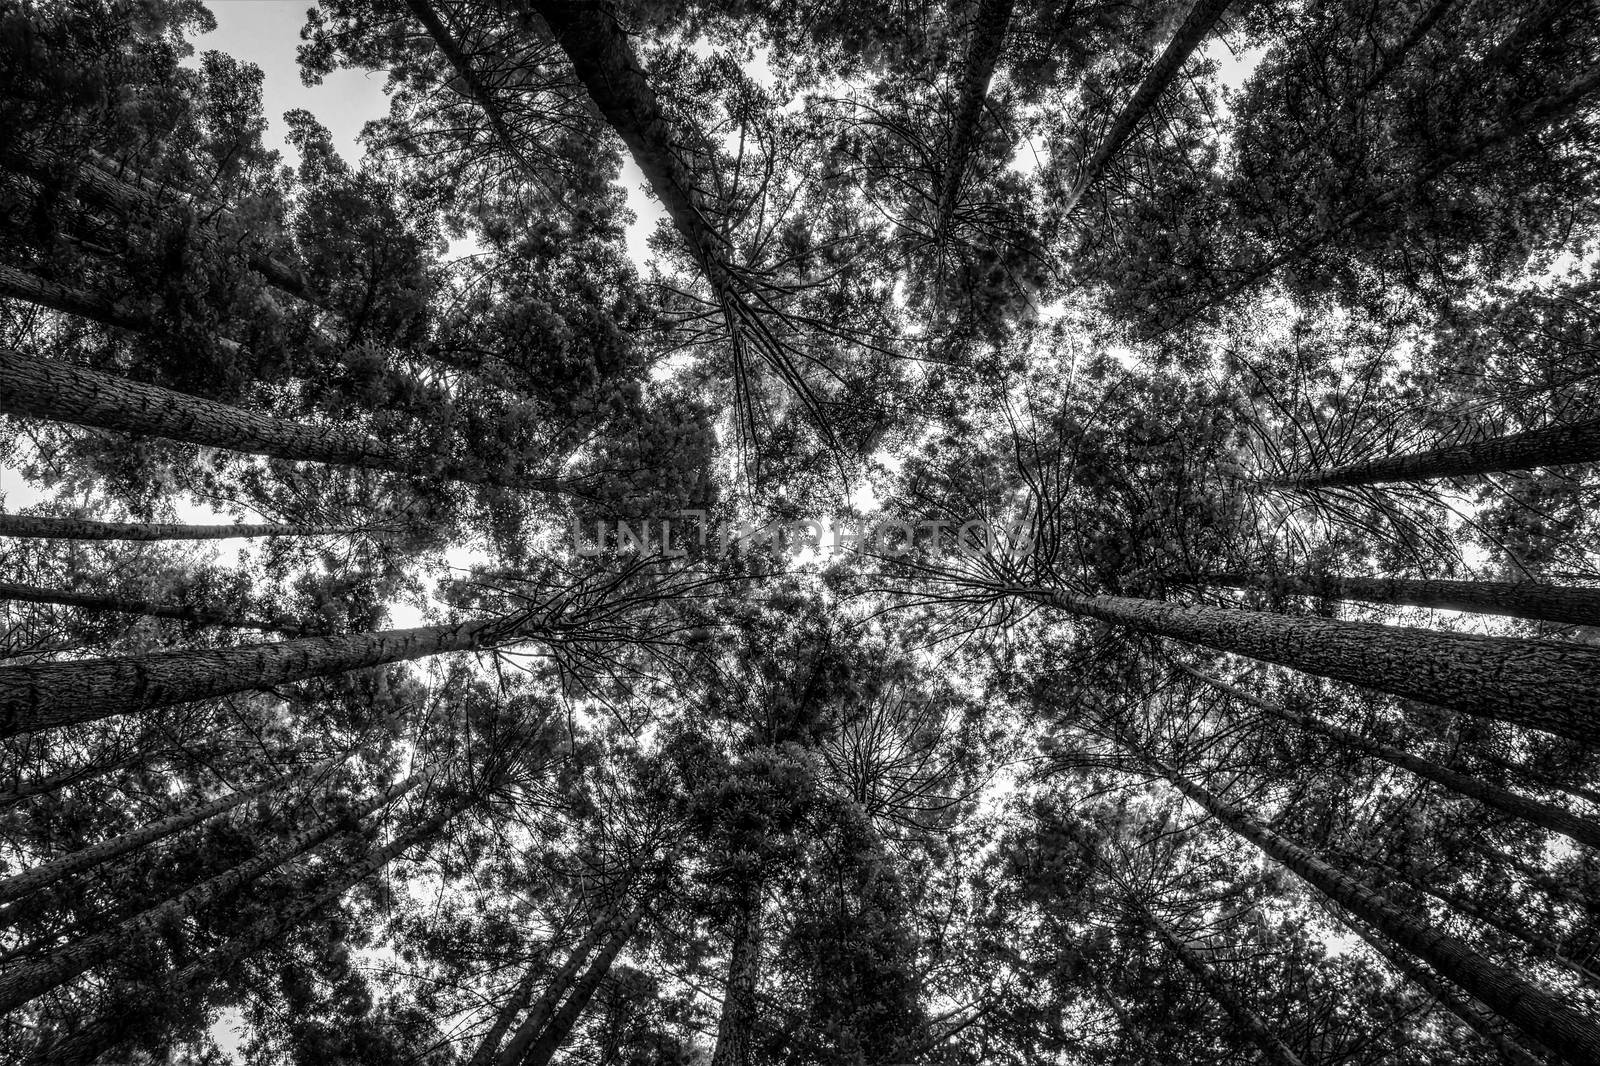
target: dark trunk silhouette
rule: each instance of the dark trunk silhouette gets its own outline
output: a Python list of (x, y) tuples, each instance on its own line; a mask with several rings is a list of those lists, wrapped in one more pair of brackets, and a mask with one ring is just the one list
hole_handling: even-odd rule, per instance
[(755, 995), (759, 979), (762, 930), (762, 885), (758, 880), (745, 890), (732, 933), (726, 984), (711, 1066), (749, 1066), (751, 1053), (751, 1028), (755, 1007)]
[(1270, 481), (1273, 486), (1297, 489), (1345, 487), (1479, 475), (1592, 462), (1600, 458), (1600, 419), (1519, 432), (1515, 434), (1358, 462)]
[(341, 763), (344, 755), (307, 768), (277, 777), (249, 788), (239, 790), (215, 800), (150, 823), (121, 835), (81, 849), (0, 880), (0, 903), (23, 898), (62, 879), (92, 868), (224, 813), (254, 798), (271, 792), (300, 777), (317, 777)]
[(292, 637), (305, 636), (306, 629), (291, 619), (259, 619), (183, 604), (164, 604), (116, 596), (106, 596), (0, 582), (0, 601), (30, 602), (71, 607), (92, 612), (119, 613), (177, 620), (192, 624), (252, 629)]
[(1061, 209), (1063, 215), (1069, 214), (1102, 178), (1138, 128), (1152, 112), (1160, 99), (1193, 53), (1211, 33), (1229, 5), (1229, 0), (1196, 0), (1185, 19), (1156, 62), (1145, 75), (1134, 95), (1115, 117), (1109, 130), (1081, 169), (1079, 176), (1066, 196)]
[(276, 523), (209, 524), (107, 522), (78, 518), (0, 514), (0, 536), (24, 538), (99, 541), (129, 541), (148, 542), (172, 540), (213, 540), (281, 536), (303, 537), (347, 535), (364, 531), (362, 527), (306, 526)]
[(1514, 582), (1327, 576), (1225, 573), (1199, 575), (1192, 580), (1197, 584), (1238, 589), (1256, 589), (1279, 593), (1467, 612), (1580, 625), (1600, 625), (1600, 588), (1549, 585), (1530, 582)]
[(1150, 756), (1145, 757), (1150, 766), (1173, 786), (1239, 836), (1248, 841), (1402, 949), (1417, 956), (1529, 1036), (1577, 1064), (1600, 1065), (1600, 1025), (1567, 1005), (1563, 998), (1534, 985), (1516, 973), (1481, 956), (1460, 939), (1431, 927), (1356, 879), (1270, 829), (1250, 819), (1243, 812)]
[(140, 940), (211, 905), (223, 897), (245, 887), (290, 860), (314, 848), (407, 793), (435, 774), (436, 770), (419, 773), (351, 811), (348, 816), (328, 820), (293, 836), (283, 845), (191, 887), (180, 895), (143, 911), (109, 929), (58, 948), (34, 962), (9, 968), (0, 978), (0, 1013), (8, 1012), (73, 979), (115, 956), (119, 948)]
[(934, 239), (942, 244), (953, 215), (968, 164), (977, 144), (983, 110), (991, 82), (1014, 10), (1014, 0), (980, 0), (971, 31), (943, 163), (945, 168), (935, 201)]
[(578, 974), (617, 919), (618, 911), (614, 908), (609, 910), (591, 926), (560, 967), (550, 978), (540, 995), (497, 1057), (498, 1066), (517, 1066), (548, 1023)]
[(1398, 767), (1492, 808), (1563, 835), (1577, 842), (1593, 847), (1600, 847), (1600, 824), (1551, 804), (1529, 798), (1386, 744), (1371, 740), (1352, 730), (1303, 714), (1283, 705), (1263, 699), (1232, 685), (1180, 664), (1180, 669), (1235, 699), (1306, 731), (1318, 734), (1366, 755)]
[(546, 1066), (568, 1037), (593, 998), (601, 983), (609, 972), (617, 956), (637, 930), (645, 914), (647, 902), (642, 899), (622, 921), (615, 926), (600, 952), (574, 984), (568, 997), (529, 1048), (519, 1066)]
[(1400, 66), (1415, 46), (1423, 40), (1432, 28), (1450, 9), (1455, 0), (1435, 0), (1419, 16), (1401, 40), (1386, 53), (1383, 60), (1362, 85), (1360, 92), (1364, 95), (1380, 87)]
[(298, 639), (228, 648), (176, 651), (71, 662), (37, 663), (0, 668), (0, 736), (52, 728), (368, 667), (493, 645), (505, 633), (504, 626), (480, 621), (457, 624)]

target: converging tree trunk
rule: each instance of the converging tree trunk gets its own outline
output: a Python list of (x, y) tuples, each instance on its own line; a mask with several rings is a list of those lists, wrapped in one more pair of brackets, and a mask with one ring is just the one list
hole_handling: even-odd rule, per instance
[(542, 1032), (579, 973), (607, 933), (613, 929), (620, 915), (618, 908), (610, 908), (588, 929), (582, 939), (575, 945), (562, 965), (550, 978), (540, 995), (495, 1060), (499, 1066), (518, 1066), (534, 1042)]
[(1082, 167), (1078, 178), (1063, 200), (1061, 214), (1068, 215), (1102, 178), (1138, 128), (1147, 118), (1194, 51), (1204, 42), (1229, 6), (1229, 0), (1197, 0), (1157, 61), (1146, 74), (1135, 93), (1114, 119), (1108, 132)]
[(571, 491), (560, 478), (508, 476), (476, 470), (338, 426), (301, 424), (168, 389), (65, 363), (35, 359), (9, 349), (0, 349), (0, 413), (39, 418), (99, 429), (153, 436), (268, 457), (389, 471), (410, 476), (434, 476), (471, 483), (545, 491)]
[(30, 602), (71, 607), (92, 612), (119, 613), (177, 620), (192, 624), (252, 629), (292, 637), (305, 635), (305, 628), (291, 619), (259, 619), (182, 604), (163, 604), (123, 597), (98, 595), (0, 582), (0, 601)]
[(1495, 615), (1578, 625), (1600, 625), (1600, 588), (1549, 585), (1531, 582), (1514, 582), (1296, 575), (1223, 573), (1199, 575), (1192, 580), (1199, 585), (1263, 591)]
[(1564, 999), (1478, 954), (1460, 939), (1431, 927), (1361, 882), (1325, 862), (1315, 854), (1249, 818), (1243, 812), (1149, 755), (1143, 756), (1151, 768), (1208, 813), (1401, 948), (1417, 956), (1528, 1035), (1580, 1066), (1600, 1065), (1600, 1025), (1567, 1005)]
[[(434, 839), (453, 820), (482, 803), (482, 796), (466, 793), (398, 833), (392, 841), (339, 871), (332, 879), (318, 886), (307, 884), (310, 897), (278, 911), (274, 917), (241, 936), (177, 970), (157, 977), (150, 992), (175, 1000), (187, 1000), (204, 991), (204, 986), (225, 974), (247, 958), (276, 941), (342, 898), (354, 886), (378, 873), (411, 848)], [(87, 1066), (129, 1039), (131, 1002), (102, 1016), (82, 1028), (62, 1036), (36, 1057), (41, 1066)]]
[(283, 846), (265, 853), (191, 887), (174, 898), (146, 910), (106, 930), (53, 950), (48, 956), (0, 974), (0, 1013), (9, 1012), (116, 956), (119, 948), (141, 940), (203, 909), (221, 897), (245, 887), (290, 860), (314, 848), (391, 803), (437, 774), (437, 767), (416, 774), (345, 815), (329, 819), (291, 837)]
[(977, 144), (982, 115), (995, 69), (1002, 51), (1014, 8), (1014, 0), (979, 0), (970, 36), (943, 162), (944, 170), (935, 200), (934, 233), (936, 242), (942, 242), (948, 230), (969, 162)]
[(567, 999), (556, 1012), (522, 1059), (521, 1066), (547, 1066), (556, 1052), (564, 1043), (588, 1006), (618, 955), (637, 930), (646, 912), (648, 902), (642, 898), (613, 930), (602, 949), (574, 985)]
[(279, 536), (302, 537), (347, 535), (366, 531), (364, 526), (305, 526), (275, 523), (207, 524), (109, 522), (67, 517), (33, 516), (0, 513), (0, 536), (23, 538), (95, 541), (127, 541), (150, 542), (172, 540), (214, 540)]
[(486, 620), (458, 624), (308, 638), (227, 648), (173, 651), (72, 662), (42, 663), (0, 667), (0, 736), (58, 727), (373, 666), (489, 646), (509, 635), (503, 626)]
[(345, 756), (340, 756), (229, 794), (213, 801), (147, 824), (139, 828), (49, 861), (12, 876), (0, 880), (0, 903), (22, 898), (70, 876), (90, 869), (222, 814), (252, 799), (269, 793), (298, 778), (318, 778), (344, 761)]
[(1369, 739), (1354, 731), (1293, 710), (1286, 706), (1260, 698), (1244, 690), (1179, 663), (1183, 671), (1231, 697), (1305, 731), (1318, 734), (1370, 757), (1398, 767), (1484, 805), (1565, 836), (1579, 843), (1600, 849), (1600, 824), (1551, 804), (1532, 799), (1386, 744)]
[(143, 752), (134, 752), (118, 758), (97, 762), (52, 774), (26, 782), (18, 781), (14, 787), (0, 793), (0, 811), (35, 796), (51, 793), (65, 787), (101, 776), (140, 762), (150, 756)]
[(1364, 461), (1278, 479), (1268, 483), (1276, 487), (1298, 489), (1346, 487), (1480, 475), (1600, 461), (1600, 419), (1586, 421), (1525, 431), (1510, 435)]
[(1561, 642), (1455, 634), (1424, 629), (1201, 606), (1180, 606), (1161, 601), (1115, 596), (1085, 596), (1019, 587), (1012, 593), (1078, 615), (1298, 669), (1386, 693), (1592, 743), (1600, 739), (1600, 650)]

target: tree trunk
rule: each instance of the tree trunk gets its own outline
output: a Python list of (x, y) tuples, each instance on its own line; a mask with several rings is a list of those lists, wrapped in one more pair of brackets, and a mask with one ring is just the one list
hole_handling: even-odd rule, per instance
[(15, 875), (0, 880), (0, 903), (16, 900), (47, 887), (59, 880), (87, 870), (217, 816), (250, 800), (278, 789), (296, 777), (318, 778), (344, 761), (347, 756), (340, 756), (230, 794), (213, 801), (147, 824), (134, 830), (46, 862)]
[(1180, 606), (1154, 600), (1105, 595), (1086, 597), (1031, 588), (1012, 588), (1014, 594), (1078, 615), (1261, 660), (1462, 712), (1537, 729), (1589, 743), (1600, 742), (1600, 649), (1558, 642), (1457, 634), (1424, 629), (1202, 606)]
[(616, 928), (598, 955), (574, 985), (570, 994), (522, 1059), (521, 1066), (546, 1066), (567, 1038), (585, 1010), (622, 949), (638, 928), (645, 914), (647, 900), (642, 898)]
[[(150, 990), (165, 1001), (191, 1001), (203, 993), (202, 984), (219, 976), (259, 950), (276, 941), (335, 902), (358, 883), (381, 871), (407, 850), (434, 837), (447, 824), (480, 802), (469, 794), (397, 835), (389, 844), (344, 869), (332, 882), (314, 891), (308, 900), (287, 908), (255, 930), (212, 951), (176, 971), (155, 977)], [(126, 1015), (137, 1008), (138, 996), (132, 996), (129, 1004), (100, 1017), (81, 1029), (64, 1035), (35, 1057), (40, 1066), (87, 1066), (128, 1040), (130, 1023)]]
[(1600, 418), (1586, 421), (1537, 429), (1500, 437), (1359, 462), (1281, 479), (1268, 483), (1276, 487), (1302, 489), (1361, 486), (1563, 466), (1600, 460)]
[(307, 630), (290, 619), (273, 620), (249, 618), (222, 611), (214, 611), (184, 604), (163, 604), (114, 596), (105, 596), (0, 582), (0, 601), (28, 602), (72, 607), (86, 611), (129, 614), (177, 620), (196, 625), (247, 628), (294, 638), (304, 636)]
[(436, 476), (465, 483), (556, 492), (573, 492), (572, 485), (557, 477), (500, 476), (430, 456), (338, 426), (301, 424), (199, 397), (68, 364), (30, 358), (10, 349), (0, 349), (0, 413), (40, 418), (100, 429), (152, 436), (269, 457), (389, 471), (410, 476)]
[(1466, 943), (1415, 918), (1361, 882), (1325, 862), (1313, 853), (1248, 818), (1243, 812), (1149, 756), (1143, 756), (1151, 767), (1181, 792), (1236, 833), (1406, 951), (1421, 957), (1439, 972), (1534, 1039), (1581, 1066), (1600, 1065), (1600, 1025), (1568, 1006), (1560, 996), (1554, 995), (1476, 953)]
[(1588, 626), (1600, 626), (1600, 588), (1549, 585), (1530, 582), (1479, 581), (1296, 575), (1276, 576), (1232, 573), (1200, 575), (1193, 579), (1196, 584), (1239, 589), (1257, 589), (1270, 592), (1466, 612)]
[[(587, 963), (605, 933), (616, 920), (617, 912), (613, 907), (596, 921), (570, 953), (560, 969), (554, 974), (536, 1002), (514, 1032), (510, 1040), (495, 1060), (499, 1066), (517, 1066), (547, 1024), (583, 966)], [(478, 1055), (474, 1056), (474, 1066), (481, 1066), (479, 1058), (483, 1050), (480, 1046)], [(536, 972), (537, 967), (531, 967), (529, 972)]]
[(4, 809), (22, 802), (34, 796), (50, 793), (60, 789), (137, 763), (146, 757), (144, 753), (137, 752), (105, 763), (95, 763), (82, 767), (49, 775), (29, 782), (19, 782), (12, 789), (0, 793), (0, 809)]
[(399, 798), (437, 773), (438, 767), (418, 773), (343, 817), (331, 819), (291, 837), (283, 847), (260, 855), (191, 887), (176, 897), (149, 908), (107, 930), (54, 950), (47, 958), (10, 969), (0, 977), (0, 1014), (12, 1011), (43, 994), (62, 985), (114, 956), (120, 947), (142, 939), (205, 908), (267, 874), (288, 861), (321, 844)]
[(1487, 806), (1569, 838), (1580, 844), (1600, 848), (1600, 824), (1551, 804), (1529, 798), (1383, 743), (1371, 740), (1354, 731), (1320, 720), (1258, 697), (1235, 686), (1180, 664), (1183, 671), (1233, 698), (1303, 730), (1323, 736), (1375, 759), (1386, 762)]
[(1210, 997), (1222, 1007), (1237, 1028), (1258, 1045), (1266, 1062), (1284, 1066), (1304, 1066), (1303, 1060), (1275, 1034), (1258, 1013), (1237, 997), (1215, 970), (1147, 909), (1141, 907), (1153, 928)]
[(1134, 95), (1115, 118), (1110, 129), (1082, 169), (1079, 177), (1067, 195), (1061, 209), (1062, 216), (1070, 215), (1075, 206), (1101, 179), (1141, 123), (1146, 119), (1194, 51), (1204, 42), (1229, 6), (1229, 0), (1197, 0), (1160, 57), (1146, 74)]
[(1496, 1018), (1477, 1003), (1459, 994), (1425, 967), (1396, 949), (1358, 920), (1348, 919), (1345, 923), (1400, 973), (1424, 991), (1481, 1038), (1500, 1055), (1502, 1061), (1513, 1066), (1548, 1066), (1545, 1056), (1521, 1045), (1518, 1041), (1505, 1031)]
[(983, 109), (1014, 10), (1014, 0), (978, 0), (978, 8), (970, 36), (945, 156), (945, 169), (935, 202), (935, 242), (942, 243), (956, 206), (966, 169), (977, 143)]
[(716, 1042), (710, 1066), (750, 1066), (751, 1034), (759, 975), (762, 932), (761, 884), (758, 880), (746, 890), (732, 936), (725, 992), (719, 1019)]
[(149, 329), (149, 317), (131, 309), (80, 290), (48, 281), (10, 266), (0, 264), (0, 296), (19, 300), (66, 314), (85, 318), (107, 326), (137, 331)]
[(478, 1044), (466, 1066), (490, 1066), (495, 1062), (501, 1043), (518, 1015), (528, 1006), (533, 996), (533, 990), (542, 971), (541, 962), (534, 962), (527, 966), (524, 974), (498, 1011), (490, 1027)]
[(174, 651), (71, 662), (39, 663), (0, 668), (0, 736), (53, 728), (358, 669), (491, 645), (505, 634), (504, 627), (491, 622), (476, 622), (298, 639), (228, 648)]
[(213, 540), (281, 536), (303, 537), (348, 535), (365, 531), (365, 527), (330, 527), (269, 523), (221, 524), (142, 523), (105, 522), (78, 518), (16, 515), (0, 513), (0, 536), (26, 538), (95, 541), (129, 541), (148, 542), (172, 540)]

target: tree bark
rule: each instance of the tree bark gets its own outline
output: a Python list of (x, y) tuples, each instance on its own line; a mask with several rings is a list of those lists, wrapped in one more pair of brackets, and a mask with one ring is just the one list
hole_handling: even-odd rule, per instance
[(1251, 1039), (1259, 1047), (1266, 1062), (1284, 1066), (1304, 1066), (1303, 1060), (1280, 1038), (1276, 1035), (1259, 1014), (1240, 999), (1214, 969), (1176, 936), (1166, 925), (1146, 909), (1141, 907), (1155, 932), (1167, 945), (1210, 997), (1221, 1006), (1237, 1028)]
[(1060, 213), (1069, 216), (1077, 204), (1104, 176), (1111, 164), (1153, 109), (1194, 51), (1204, 42), (1229, 6), (1229, 0), (1196, 0), (1185, 19), (1157, 61), (1147, 73), (1133, 96), (1115, 118), (1110, 129), (1082, 169), (1080, 176), (1066, 196)]
[(213, 540), (281, 536), (303, 537), (348, 535), (363, 532), (365, 527), (305, 526), (275, 523), (207, 524), (105, 522), (81, 518), (34, 516), (0, 513), (0, 536), (23, 538), (98, 541), (129, 541), (148, 542), (172, 540)]
[(1181, 670), (1233, 698), (1303, 730), (1323, 736), (1370, 757), (1398, 767), (1484, 805), (1567, 837), (1580, 844), (1600, 848), (1600, 824), (1551, 804), (1529, 798), (1383, 743), (1371, 740), (1354, 731), (1318, 719), (1256, 696), (1237, 687), (1179, 663)]
[(1500, 1055), (1502, 1061), (1513, 1066), (1548, 1066), (1545, 1056), (1525, 1047), (1503, 1030), (1497, 1019), (1475, 1002), (1459, 994), (1425, 967), (1396, 949), (1358, 920), (1350, 919), (1344, 922), (1401, 974), (1419, 987), (1481, 1038)]
[(642, 898), (615, 929), (597, 956), (574, 985), (570, 994), (529, 1049), (520, 1066), (546, 1066), (567, 1038), (585, 1010), (622, 949), (637, 930), (645, 914), (647, 900)]
[(1469, 476), (1600, 461), (1600, 418), (1586, 421), (1537, 429), (1495, 438), (1353, 463), (1268, 482), (1275, 487), (1298, 489), (1346, 487)]
[(1531, 582), (1512, 582), (1358, 577), (1224, 573), (1200, 575), (1193, 579), (1195, 583), (1211, 586), (1429, 608), (1589, 626), (1600, 625), (1600, 588), (1549, 585)]
[(184, 393), (64, 363), (34, 359), (0, 347), (0, 413), (40, 418), (98, 429), (147, 435), (274, 458), (388, 471), (411, 476), (436, 476), (465, 483), (556, 492), (573, 492), (572, 486), (559, 477), (499, 476), (421, 453), (338, 426), (301, 424)]
[(149, 317), (124, 306), (80, 290), (48, 281), (10, 266), (0, 264), (0, 296), (19, 300), (62, 313), (85, 318), (108, 326), (136, 331), (149, 329)]
[[(495, 1060), (498, 1066), (517, 1066), (547, 1024), (583, 966), (587, 963), (605, 933), (616, 919), (616, 909), (611, 909), (591, 926), (554, 975)], [(475, 1066), (483, 1066), (474, 1055)], [(536, 972), (537, 967), (532, 967), (529, 972)]]
[(484, 620), (458, 624), (308, 638), (227, 648), (175, 651), (70, 662), (39, 663), (0, 668), (0, 736), (53, 728), (363, 668), (485, 646), (503, 634), (503, 628)]
[(759, 975), (762, 932), (761, 884), (757, 880), (745, 893), (732, 935), (726, 986), (718, 1024), (717, 1037), (710, 1066), (750, 1066), (751, 1044), (750, 1035)]
[(523, 976), (497, 1012), (490, 1027), (478, 1044), (466, 1066), (490, 1066), (495, 1062), (501, 1043), (518, 1015), (528, 1006), (533, 996), (533, 990), (542, 971), (542, 965), (537, 961), (527, 966)]
[(409, 792), (437, 772), (438, 767), (418, 773), (349, 813), (348, 817), (331, 819), (293, 836), (284, 846), (256, 857), (194, 886), (172, 899), (145, 910), (112, 928), (54, 950), (47, 958), (0, 973), (0, 1014), (12, 1011), (43, 994), (70, 981), (115, 955), (119, 946), (141, 939), (204, 909), (221, 898), (244, 887), (292, 859), (312, 849)]
[(213, 801), (147, 824), (134, 830), (46, 862), (15, 875), (0, 880), (0, 903), (20, 899), (65, 878), (92, 868), (224, 813), (252, 799), (274, 791), (302, 773), (311, 778), (319, 777), (344, 761), (345, 755), (289, 773), (248, 788), (236, 791)]
[(978, 0), (978, 8), (971, 32), (945, 157), (945, 170), (935, 201), (935, 241), (942, 243), (954, 211), (968, 164), (977, 144), (982, 113), (1014, 10), (1014, 0)]
[(1466, 943), (1415, 918), (1360, 881), (1331, 866), (1311, 852), (1250, 819), (1243, 812), (1146, 754), (1144, 761), (1182, 793), (1237, 834), (1406, 951), (1417, 956), (1535, 1040), (1580, 1066), (1600, 1065), (1600, 1025), (1568, 1006), (1562, 999), (1476, 953)]
[(1024, 587), (1009, 592), (1070, 613), (1298, 669), (1386, 693), (1592, 743), (1600, 742), (1600, 650), (1561, 642), (1457, 634), (1424, 629), (1199, 606), (1181, 606), (1154, 600), (1105, 595), (1088, 597)]
[(252, 629), (294, 638), (305, 636), (305, 628), (288, 619), (255, 619), (221, 611), (213, 611), (186, 604), (163, 604), (114, 596), (105, 596), (0, 582), (0, 601), (27, 602), (65, 606), (93, 612), (122, 613), (177, 620), (197, 625), (218, 626)]

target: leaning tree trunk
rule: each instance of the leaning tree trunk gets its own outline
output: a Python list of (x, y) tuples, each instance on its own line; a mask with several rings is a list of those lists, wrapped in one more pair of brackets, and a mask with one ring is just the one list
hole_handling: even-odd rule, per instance
[(1461, 995), (1421, 964), (1398, 950), (1360, 921), (1349, 919), (1345, 923), (1400, 973), (1423, 990), (1476, 1034), (1498, 1053), (1502, 1061), (1510, 1066), (1549, 1066), (1546, 1056), (1523, 1045), (1503, 1028), (1499, 1020), (1477, 1003)]
[(13, 788), (0, 793), (0, 810), (25, 801), (32, 797), (53, 792), (65, 787), (100, 776), (137, 763), (148, 757), (146, 753), (136, 752), (107, 762), (97, 763), (53, 774), (28, 782), (18, 782)]
[[(151, 992), (165, 1002), (185, 1002), (199, 999), (206, 985), (256, 952), (277, 941), (338, 900), (355, 885), (381, 871), (408, 849), (432, 839), (449, 823), (481, 802), (480, 797), (465, 795), (397, 835), (393, 841), (340, 871), (330, 883), (312, 891), (311, 897), (286, 908), (251, 932), (219, 947), (178, 970), (155, 978)], [(136, 996), (132, 1004), (106, 1014), (79, 1030), (63, 1035), (34, 1058), (42, 1066), (86, 1066), (129, 1040), (130, 1013), (138, 1009)]]
[(1219, 1004), (1238, 1029), (1250, 1038), (1261, 1050), (1264, 1061), (1279, 1066), (1304, 1066), (1303, 1060), (1278, 1036), (1258, 1013), (1236, 995), (1209, 963), (1202, 959), (1146, 908), (1141, 908), (1154, 929), (1211, 998)]
[(196, 625), (244, 628), (291, 637), (305, 636), (306, 628), (289, 620), (256, 619), (221, 611), (216, 611), (185, 604), (164, 604), (117, 596), (99, 595), (10, 583), (0, 581), (0, 601), (27, 602), (65, 606), (93, 612), (118, 613), (176, 620)]
[[(539, 997), (504, 1047), (493, 1059), (500, 1066), (517, 1066), (553, 1016), (560, 1002), (617, 917), (617, 909), (611, 908), (595, 922), (569, 954), (563, 964), (551, 978)], [(474, 1057), (474, 1066), (482, 1066), (491, 1059), (480, 1059), (485, 1048), (481, 1047)]]
[(1196, 0), (1185, 19), (1157, 61), (1146, 74), (1134, 95), (1115, 118), (1110, 129), (1083, 167), (1079, 177), (1068, 193), (1060, 210), (1063, 216), (1070, 214), (1079, 201), (1100, 181), (1137, 129), (1153, 111), (1162, 96), (1192, 54), (1211, 33), (1229, 5), (1229, 0)]
[(759, 974), (762, 931), (761, 882), (757, 880), (746, 889), (736, 918), (730, 949), (727, 980), (718, 1026), (717, 1037), (710, 1066), (750, 1066), (751, 1034)]
[(1545, 731), (1589, 743), (1600, 742), (1600, 649), (1556, 642), (1450, 633), (1424, 629), (1205, 606), (1180, 606), (1160, 601), (1116, 596), (1082, 596), (1033, 588), (1012, 588), (1012, 593), (1066, 612), (1261, 660), (1462, 712)]
[(0, 263), (0, 296), (19, 300), (62, 313), (85, 318), (107, 326), (137, 331), (150, 329), (151, 324), (149, 317), (120, 304), (71, 287), (49, 281)]
[(1402, 949), (1425, 960), (1429, 965), (1535, 1040), (1581, 1066), (1600, 1066), (1600, 1024), (1570, 1007), (1563, 998), (1529, 982), (1520, 975), (1481, 956), (1460, 939), (1431, 927), (1355, 878), (1329, 864), (1310, 851), (1249, 818), (1243, 812), (1154, 758), (1145, 754), (1145, 761), (1173, 786), (1239, 836), (1247, 840)]
[(47, 419), (98, 429), (153, 436), (275, 458), (389, 471), (410, 476), (436, 476), (467, 483), (556, 492), (572, 490), (561, 478), (517, 476), (506, 477), (427, 455), (338, 426), (301, 424), (184, 393), (69, 364), (32, 358), (0, 347), (0, 413)]
[(551, 1018), (548, 1024), (529, 1048), (519, 1066), (546, 1066), (565, 1041), (593, 998), (599, 986), (610, 970), (617, 956), (638, 929), (646, 911), (647, 899), (641, 899), (616, 928), (598, 955), (577, 981), (567, 999)]
[(227, 648), (173, 651), (71, 662), (40, 663), (0, 668), (0, 737), (69, 725), (374, 666), (494, 645), (509, 635), (503, 625), (485, 620), (458, 624), (308, 638)]
[(368, 527), (352, 526), (305, 526), (277, 523), (209, 524), (106, 522), (79, 518), (34, 516), (0, 513), (0, 536), (21, 538), (96, 541), (121, 541), (214, 540), (280, 536), (301, 537), (362, 533)]
[(526, 967), (525, 973), (497, 1012), (490, 1027), (478, 1044), (466, 1066), (490, 1066), (495, 1060), (501, 1044), (516, 1018), (529, 1004), (533, 997), (533, 992), (543, 967), (537, 962)]
[(145, 910), (110, 929), (55, 949), (46, 957), (0, 975), (0, 1014), (12, 1011), (114, 957), (123, 946), (141, 941), (205, 908), (222, 897), (243, 888), (292, 859), (312, 849), (398, 799), (437, 773), (438, 767), (419, 772), (369, 802), (293, 836), (282, 847), (260, 855), (192, 887), (172, 899)]
[(1354, 731), (1318, 719), (1256, 696), (1237, 687), (1178, 663), (1185, 673), (1244, 703), (1303, 730), (1320, 735), (1372, 758), (1386, 762), (1487, 806), (1592, 847), (1600, 848), (1600, 824), (1551, 804), (1532, 799), (1386, 744), (1371, 740)]
[(1587, 463), (1600, 460), (1600, 418), (1565, 425), (1553, 426), (1489, 439), (1358, 462), (1267, 482), (1274, 487), (1300, 489), (1347, 487), (1476, 475)]
[(1429, 608), (1589, 626), (1600, 625), (1600, 588), (1549, 585), (1541, 583), (1362, 577), (1227, 573), (1198, 575), (1191, 580), (1200, 585)]
[(945, 170), (935, 199), (934, 234), (936, 242), (942, 243), (954, 212), (967, 166), (977, 144), (982, 114), (994, 72), (1001, 54), (1014, 9), (1014, 0), (979, 0), (971, 33), (944, 160)]
[(213, 801), (150, 823), (121, 835), (81, 849), (0, 880), (0, 903), (19, 899), (45, 888), (62, 879), (92, 868), (220, 815), (252, 799), (276, 790), (300, 775), (318, 777), (342, 763), (347, 756), (340, 756), (306, 768), (282, 775), (249, 788), (239, 790)]

